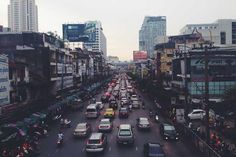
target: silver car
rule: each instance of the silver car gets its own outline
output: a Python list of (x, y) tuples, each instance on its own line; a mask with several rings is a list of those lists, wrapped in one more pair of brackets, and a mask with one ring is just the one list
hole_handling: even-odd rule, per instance
[(87, 153), (96, 152), (103, 152), (105, 149), (107, 145), (107, 138), (105, 134), (101, 133), (92, 133), (87, 142), (86, 147), (86, 151)]
[(119, 144), (132, 144), (133, 146), (134, 142), (134, 136), (132, 126), (129, 124), (122, 124), (118, 127), (117, 142)]

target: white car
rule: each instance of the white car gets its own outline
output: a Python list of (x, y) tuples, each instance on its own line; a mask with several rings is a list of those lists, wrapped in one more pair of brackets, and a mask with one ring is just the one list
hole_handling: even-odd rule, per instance
[(104, 108), (104, 104), (101, 102), (96, 102), (96, 105), (98, 105), (100, 110), (102, 110)]
[(200, 109), (194, 109), (193, 111), (188, 114), (188, 116), (190, 120), (194, 120), (198, 119), (202, 120), (206, 114), (206, 112), (204, 110)]
[(113, 125), (110, 119), (108, 118), (103, 118), (105, 119), (101, 119), (100, 124), (98, 126), (98, 130), (99, 132), (103, 132), (107, 131), (111, 132), (113, 128)]
[(123, 97), (121, 99), (121, 103), (125, 104), (129, 103), (128, 102), (127, 98)]

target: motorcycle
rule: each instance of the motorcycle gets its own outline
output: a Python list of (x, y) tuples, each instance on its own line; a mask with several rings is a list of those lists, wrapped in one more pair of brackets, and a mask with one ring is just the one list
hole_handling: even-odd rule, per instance
[(60, 124), (63, 129), (63, 127), (66, 128), (70, 128), (71, 126), (71, 121), (66, 119), (63, 120), (62, 119)]

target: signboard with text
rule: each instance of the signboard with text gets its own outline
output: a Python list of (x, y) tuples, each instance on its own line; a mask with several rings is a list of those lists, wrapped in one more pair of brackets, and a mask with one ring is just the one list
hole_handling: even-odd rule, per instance
[(4, 55), (0, 55), (0, 106), (5, 105), (10, 103), (9, 93), (10, 89), (9, 78), (9, 72), (8, 57)]
[(133, 61), (147, 60), (147, 51), (133, 51)]

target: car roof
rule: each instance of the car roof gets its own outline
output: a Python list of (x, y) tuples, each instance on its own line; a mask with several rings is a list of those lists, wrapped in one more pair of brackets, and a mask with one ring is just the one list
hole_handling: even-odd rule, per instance
[(92, 140), (100, 139), (102, 135), (102, 133), (92, 133), (89, 139)]
[(126, 129), (124, 130), (129, 129), (131, 128), (131, 125), (129, 124), (120, 124), (119, 128), (122, 129)]
[(113, 108), (107, 108), (106, 111), (113, 111)]
[(140, 117), (139, 120), (147, 120), (148, 122), (148, 118), (144, 117)]
[(79, 126), (83, 126), (84, 127), (88, 124), (86, 122), (84, 123), (79, 123), (78, 122), (77, 127)]
[(168, 123), (161, 123), (165, 126), (174, 126)]
[(198, 111), (203, 111), (205, 110), (199, 109), (193, 109), (193, 112)]
[(151, 142), (147, 143), (150, 147), (151, 146), (161, 147), (161, 144), (160, 143), (156, 143)]

